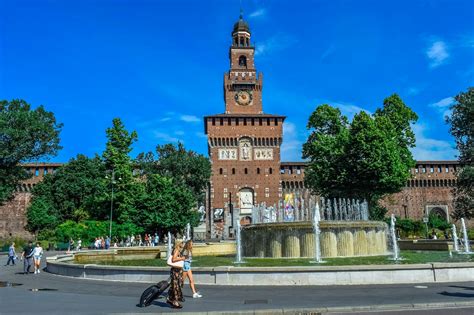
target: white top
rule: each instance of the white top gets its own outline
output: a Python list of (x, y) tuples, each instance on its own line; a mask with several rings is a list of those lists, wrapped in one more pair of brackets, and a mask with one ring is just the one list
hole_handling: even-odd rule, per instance
[(37, 247), (36, 246), (33, 250), (33, 256), (41, 256), (43, 254), (43, 250), (41, 246)]

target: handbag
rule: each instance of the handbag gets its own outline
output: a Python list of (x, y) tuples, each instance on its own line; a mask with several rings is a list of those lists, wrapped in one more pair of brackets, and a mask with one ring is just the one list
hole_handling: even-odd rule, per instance
[(167, 261), (167, 265), (174, 268), (178, 268), (182, 269), (184, 265), (184, 261), (183, 260), (175, 262), (172, 261), (173, 256), (171, 255), (170, 255)]

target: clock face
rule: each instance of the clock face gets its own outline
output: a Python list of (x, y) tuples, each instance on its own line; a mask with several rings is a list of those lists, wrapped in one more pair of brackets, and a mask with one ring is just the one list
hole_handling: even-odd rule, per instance
[(243, 90), (242, 91), (238, 91), (235, 95), (235, 99), (238, 104), (243, 106), (248, 105), (251, 103), (252, 99), (252, 95), (251, 91), (247, 91)]

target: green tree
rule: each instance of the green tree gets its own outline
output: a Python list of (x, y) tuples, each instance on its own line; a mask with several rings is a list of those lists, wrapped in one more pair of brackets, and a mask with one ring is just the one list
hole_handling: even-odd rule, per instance
[(172, 144), (158, 145), (156, 148), (156, 160), (152, 152), (138, 154), (136, 161), (140, 168), (147, 174), (158, 174), (165, 177), (172, 178), (174, 182), (182, 184), (188, 187), (193, 193), (198, 202), (204, 202), (204, 193), (210, 179), (211, 171), (211, 165), (209, 159), (191, 150), (186, 150), (181, 142), (176, 146)]
[[(96, 157), (91, 159), (83, 155), (79, 155), (74, 159), (72, 159), (61, 167), (53, 174), (47, 174), (42, 182), (39, 183), (34, 187), (32, 192), (33, 196), (32, 201), (27, 210), (28, 226), (29, 230), (34, 231), (53, 228), (58, 224), (66, 220), (74, 220), (79, 221), (90, 217), (99, 219), (103, 219), (107, 212), (100, 208), (95, 199), (104, 194), (105, 188), (101, 179), (104, 173), (103, 165), (99, 157)], [(47, 220), (43, 219), (45, 211), (48, 213)]]
[(157, 174), (150, 174), (147, 179), (145, 197), (143, 201), (143, 208), (140, 214), (143, 225), (147, 231), (152, 232), (156, 231), (160, 229), (174, 233), (182, 231), (188, 222), (193, 226), (197, 225), (199, 221), (199, 215), (195, 209), (196, 203), (195, 197), (190, 189), (180, 182), (175, 182), (174, 179), (161, 176)]
[(114, 194), (113, 199), (113, 217), (117, 219), (119, 223), (138, 223), (138, 211), (136, 207), (136, 201), (143, 193), (143, 185), (140, 185), (138, 177), (133, 175), (133, 167), (131, 159), (129, 155), (132, 149), (132, 145), (137, 139), (137, 133), (134, 131), (129, 133), (119, 118), (114, 118), (112, 127), (106, 130), (107, 140), (106, 148), (102, 155), (105, 167), (109, 172), (107, 178), (103, 177), (103, 183), (108, 187), (107, 192), (100, 201), (104, 208), (109, 205), (112, 199), (112, 189), (111, 185), (113, 185)]
[(309, 165), (305, 175), (305, 183), (316, 193), (331, 197), (347, 197), (365, 199), (369, 201), (371, 219), (381, 220), (387, 211), (377, 203), (384, 195), (400, 191), (410, 176), (409, 170), (416, 164), (409, 149), (414, 146), (415, 140), (411, 125), (417, 118), (416, 114), (404, 104), (398, 95), (395, 94), (384, 100), (383, 108), (370, 115), (363, 111), (355, 115), (351, 123), (337, 109), (325, 104), (317, 107), (309, 119), (307, 128), (312, 131), (303, 147), (303, 158), (309, 159)]
[(44, 159), (50, 156), (54, 156), (61, 149), (59, 135), (63, 124), (57, 123), (54, 113), (46, 111), (42, 105), (34, 109), (24, 100), (15, 99), (11, 101), (4, 100), (0, 102), (0, 204), (12, 197), (14, 190), (20, 181), (29, 177), (25, 170), (18, 164), (39, 159)]
[(451, 125), (450, 130), (452, 135), (455, 137), (456, 145), (459, 151), (459, 161), (461, 167), (457, 175), (457, 183), (454, 190), (455, 196), (454, 205), (456, 210), (452, 213), (452, 217), (457, 220), (461, 218), (465, 218), (469, 219), (474, 218), (474, 87), (470, 87), (467, 91), (461, 93), (455, 97), (456, 102), (451, 107), (452, 112), (451, 116), (447, 118), (447, 122)]

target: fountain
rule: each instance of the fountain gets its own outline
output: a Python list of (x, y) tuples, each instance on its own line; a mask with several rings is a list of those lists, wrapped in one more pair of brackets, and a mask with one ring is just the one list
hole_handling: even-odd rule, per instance
[[(255, 205), (252, 212), (252, 224), (243, 226), (241, 231), (242, 257), (297, 258), (306, 257), (318, 260), (315, 250), (317, 245), (315, 239), (319, 237), (319, 259), (326, 257), (343, 257), (387, 255), (387, 224), (383, 222), (368, 221), (368, 206), (366, 201), (344, 198), (321, 198), (320, 203), (313, 200), (306, 202), (298, 201), (294, 203), (292, 198), (285, 198), (285, 201), (278, 202), (273, 208), (268, 210), (265, 204)], [(263, 217), (262, 213), (270, 213)], [(319, 235), (314, 234), (319, 229)], [(309, 206), (306, 210), (303, 206)]]
[(400, 259), (399, 255), (399, 251), (398, 246), (396, 234), (396, 227), (395, 225), (396, 219), (393, 213), (391, 216), (390, 233), (392, 241), (393, 259), (395, 261)]
[(322, 263), (321, 257), (320, 240), (320, 230), (319, 226), (320, 220), (320, 211), (319, 206), (317, 203), (315, 209), (313, 216), (313, 228), (315, 247), (315, 260), (310, 262), (315, 263)]
[(186, 241), (187, 241), (191, 239), (190, 235), (191, 229), (190, 223), (187, 223), (186, 227), (185, 240)]
[(243, 264), (244, 262), (242, 259), (242, 251), (241, 232), (241, 225), (240, 220), (237, 220), (236, 225), (237, 226), (236, 231), (236, 237), (237, 241), (236, 248), (236, 261), (233, 263), (236, 264)]
[(467, 233), (467, 230), (465, 224), (464, 218), (461, 218), (462, 229), (463, 233), (464, 250), (464, 254), (471, 254), (469, 240)]
[(452, 231), (454, 246), (454, 250), (455, 252), (459, 252), (458, 242), (458, 238), (457, 234), (456, 227), (453, 223), (452, 226)]

